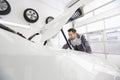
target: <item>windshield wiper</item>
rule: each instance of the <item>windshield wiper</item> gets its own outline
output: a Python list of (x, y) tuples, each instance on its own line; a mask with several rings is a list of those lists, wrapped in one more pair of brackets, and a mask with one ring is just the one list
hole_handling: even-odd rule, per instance
[(2, 24), (0, 24), (0, 28), (7, 31), (18, 35), (26, 39), (26, 37), (21, 34), (22, 33), (17, 32), (10, 28)]
[(28, 40), (32, 40), (32, 38), (33, 38), (37, 35), (39, 35), (39, 33), (36, 33), (34, 34), (28, 38)]

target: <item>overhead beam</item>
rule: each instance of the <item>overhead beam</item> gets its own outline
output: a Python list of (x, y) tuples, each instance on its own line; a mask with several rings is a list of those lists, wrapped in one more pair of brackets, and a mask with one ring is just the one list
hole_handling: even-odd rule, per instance
[(94, 16), (87, 19), (83, 20), (79, 22), (75, 22), (75, 28), (79, 27), (92, 23), (105, 19), (115, 16), (120, 15), (120, 7), (106, 11)]

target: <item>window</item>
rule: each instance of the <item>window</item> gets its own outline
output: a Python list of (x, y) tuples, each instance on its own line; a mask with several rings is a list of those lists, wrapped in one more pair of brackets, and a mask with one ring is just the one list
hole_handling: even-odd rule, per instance
[(92, 10), (94, 10), (94, 9), (99, 7), (111, 1), (114, 1), (112, 0), (95, 0), (89, 4), (88, 5), (84, 7), (84, 12), (86, 13)]
[(95, 15), (100, 14), (102, 12), (104, 12), (118, 7), (119, 5), (120, 7), (120, 1), (119, 0), (115, 0), (117, 1), (112, 2), (107, 5), (100, 8), (96, 10), (95, 11)]
[(116, 16), (105, 20), (105, 23), (106, 29), (118, 27), (120, 26), (120, 21), (119, 23), (120, 19), (120, 15), (118, 16)]
[(105, 29), (104, 28), (104, 24), (103, 21), (97, 21), (99, 22), (92, 23), (87, 25), (87, 31), (90, 32), (101, 30)]
[(82, 26), (82, 27), (77, 28), (77, 33), (81, 34), (86, 33), (86, 26)]
[(106, 35), (107, 41), (111, 41), (120, 40), (120, 28), (115, 28), (117, 29), (108, 30), (106, 31)]
[(98, 31), (96, 32), (92, 32), (87, 34), (89, 41), (90, 42), (99, 42), (103, 41), (103, 32), (102, 31)]
[(95, 32), (92, 32), (87, 34), (89, 42), (93, 52), (100, 53), (104, 53), (104, 48), (103, 35), (103, 31), (99, 31)]
[(119, 51), (120, 53), (120, 28), (116, 28), (114, 29), (106, 30), (106, 40), (105, 44), (106, 48), (106, 53), (115, 54), (120, 54)]

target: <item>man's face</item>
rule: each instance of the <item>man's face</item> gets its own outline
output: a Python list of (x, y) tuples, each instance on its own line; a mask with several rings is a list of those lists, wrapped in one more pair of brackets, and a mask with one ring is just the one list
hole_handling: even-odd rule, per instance
[(69, 32), (68, 33), (69, 37), (72, 41), (73, 40), (76, 38), (76, 33), (75, 33), (71, 31)]

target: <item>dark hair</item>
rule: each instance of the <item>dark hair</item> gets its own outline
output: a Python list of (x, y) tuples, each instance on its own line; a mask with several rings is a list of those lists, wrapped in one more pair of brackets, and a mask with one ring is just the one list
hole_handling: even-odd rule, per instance
[(72, 28), (71, 28), (67, 31), (70, 32), (76, 33), (76, 29)]

